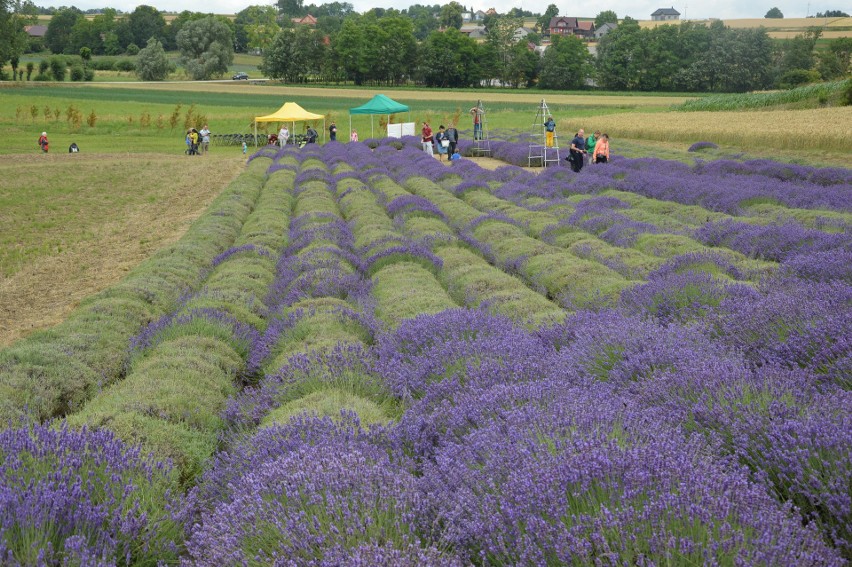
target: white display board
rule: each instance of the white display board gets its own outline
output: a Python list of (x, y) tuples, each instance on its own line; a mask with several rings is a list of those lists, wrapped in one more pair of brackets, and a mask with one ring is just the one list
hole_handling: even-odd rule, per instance
[(415, 135), (415, 122), (406, 122), (408, 123), (388, 124), (387, 127), (387, 137), (401, 138), (403, 136), (411, 136)]

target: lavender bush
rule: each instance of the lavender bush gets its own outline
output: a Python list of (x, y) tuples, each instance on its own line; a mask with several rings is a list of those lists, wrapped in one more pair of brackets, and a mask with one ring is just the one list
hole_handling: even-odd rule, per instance
[(179, 503), (169, 492), (171, 467), (140, 455), (139, 450), (126, 446), (107, 431), (58, 429), (33, 425), (29, 427), (0, 431), (0, 563), (13, 566), (84, 565), (155, 565), (159, 561), (175, 561), (181, 530), (169, 511)]

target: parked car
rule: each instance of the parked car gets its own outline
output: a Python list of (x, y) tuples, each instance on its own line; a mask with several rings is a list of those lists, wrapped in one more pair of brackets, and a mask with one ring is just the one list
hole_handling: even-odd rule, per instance
[(232, 76), (232, 80), (248, 80), (249, 77), (247, 73), (243, 72), (238, 72)]

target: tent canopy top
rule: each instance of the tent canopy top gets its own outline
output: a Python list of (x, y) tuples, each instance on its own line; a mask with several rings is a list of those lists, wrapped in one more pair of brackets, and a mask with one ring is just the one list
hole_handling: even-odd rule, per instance
[(400, 112), (405, 112), (410, 110), (408, 106), (397, 102), (382, 94), (377, 94), (369, 101), (363, 105), (350, 109), (350, 114), (392, 114)]
[(324, 119), (323, 115), (308, 112), (295, 102), (286, 102), (279, 110), (272, 114), (255, 118), (255, 122), (289, 122)]

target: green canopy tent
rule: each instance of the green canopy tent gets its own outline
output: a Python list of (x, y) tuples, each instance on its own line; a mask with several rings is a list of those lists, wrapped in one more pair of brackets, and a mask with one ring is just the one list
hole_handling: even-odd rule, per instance
[(388, 115), (403, 112), (409, 112), (409, 122), (410, 120), (410, 108), (406, 105), (397, 102), (382, 94), (377, 94), (369, 101), (363, 105), (349, 110), (350, 116), (350, 133), (352, 129), (352, 115), (370, 115), (371, 121), (371, 137), (373, 137), (373, 115)]
[(296, 103), (292, 102), (286, 102), (279, 110), (272, 114), (264, 116), (256, 117), (254, 121), (255, 147), (257, 144), (257, 122), (264, 122), (291, 123), (295, 134), (295, 122), (300, 121), (323, 120), (323, 137), (325, 130), (325, 116), (309, 112)]

